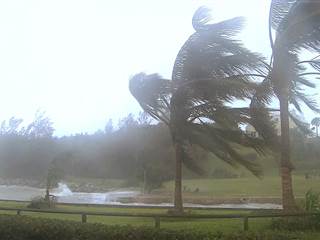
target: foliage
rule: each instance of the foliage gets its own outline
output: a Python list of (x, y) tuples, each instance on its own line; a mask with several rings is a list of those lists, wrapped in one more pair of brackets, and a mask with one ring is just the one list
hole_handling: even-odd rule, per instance
[(320, 117), (316, 117), (312, 119), (311, 124), (312, 125), (313, 125), (316, 130), (316, 135), (318, 138), (319, 134), (319, 131), (318, 130), (320, 126)]
[(317, 193), (315, 192), (310, 189), (306, 194), (305, 201), (305, 210), (308, 212), (319, 212), (320, 214), (320, 193)]
[(51, 162), (49, 167), (48, 169), (46, 185), (48, 190), (49, 190), (58, 186), (58, 184), (64, 176), (64, 172), (63, 172), (62, 168), (57, 165), (57, 159), (56, 159)]
[(27, 206), (27, 208), (40, 209), (44, 209), (51, 208), (55, 207), (56, 202), (55, 199), (50, 198), (49, 201), (51, 202), (49, 202), (43, 197), (39, 196), (32, 199), (31, 201)]
[(290, 217), (277, 219), (273, 219), (271, 225), (271, 229), (279, 231), (308, 231), (306, 230), (318, 231), (320, 227), (320, 217), (318, 216), (309, 216), (307, 217)]
[[(53, 175), (52, 178), (58, 178), (50, 183), (54, 188), (57, 182), (63, 175), (86, 178), (126, 179), (129, 181), (137, 183), (142, 179), (138, 177), (143, 173), (143, 168), (150, 168), (149, 172), (159, 176), (162, 175), (162, 180), (168, 180), (172, 179), (173, 171), (170, 167), (172, 159), (172, 148), (170, 144), (171, 140), (167, 129), (161, 125), (151, 125), (150, 121), (141, 113), (137, 119), (132, 114), (124, 119), (132, 119), (129, 121), (122, 121), (118, 129), (113, 129), (110, 119), (104, 132), (98, 132), (91, 134), (80, 134), (72, 136), (41, 138), (34, 138), (20, 134), (20, 130), (16, 130), (15, 124), (12, 123), (10, 129), (8, 124), (4, 124), (2, 130), (0, 137), (0, 169), (2, 177), (15, 178), (35, 179), (40, 183), (46, 182), (46, 177)], [(48, 168), (54, 174), (48, 174)], [(18, 122), (16, 121), (10, 120), (9, 122)], [(39, 185), (43, 188), (43, 183)], [(61, 169), (64, 173), (61, 175)]]
[(257, 139), (245, 134), (239, 126), (246, 123), (254, 124), (251, 118), (249, 108), (236, 108), (230, 107), (235, 100), (244, 100), (250, 97), (255, 85), (252, 81), (252, 75), (258, 74), (263, 65), (261, 57), (244, 48), (240, 42), (235, 40), (234, 36), (241, 30), (243, 23), (243, 18), (236, 18), (213, 24), (209, 23), (210, 16), (207, 8), (200, 8), (194, 13), (193, 24), (195, 31), (182, 47), (177, 56), (172, 73), (172, 80), (164, 79), (160, 75), (140, 73), (130, 79), (129, 87), (132, 94), (144, 110), (157, 120), (162, 122), (169, 126), (170, 132), (174, 143), (182, 146), (182, 162), (190, 169), (199, 173), (203, 173), (190, 153), (190, 146), (197, 145), (234, 167), (241, 165), (247, 168), (256, 175), (261, 175), (261, 170), (255, 162), (249, 161), (238, 153), (235, 144), (255, 149), (258, 153), (262, 153), (263, 145), (261, 139)]
[(139, 228), (128, 226), (107, 226), (99, 224), (83, 224), (75, 222), (44, 219), (38, 219), (22, 216), (12, 216), (0, 215), (0, 234), (2, 240), (65, 240), (69, 239), (86, 240), (96, 240), (100, 239), (119, 240), (125, 240), (129, 239), (134, 240), (139, 240), (143, 239), (148, 240), (228, 240), (290, 240), (297, 239), (297, 235), (288, 233), (272, 232), (254, 233), (250, 232), (246, 233), (242, 232), (226, 234), (220, 233), (211, 233), (186, 230), (159, 230), (152, 228), (141, 227)]
[(311, 230), (315, 231), (319, 229), (320, 227), (320, 193), (313, 192), (311, 189), (306, 193), (305, 198), (305, 209), (307, 213), (318, 213), (319, 215), (310, 216), (302, 217), (298, 217), (282, 218), (277, 220), (273, 220), (272, 224), (271, 225), (273, 229), (282, 230), (296, 231), (303, 230), (301, 231), (307, 230)]
[[(33, 139), (23, 136), (6, 134), (0, 135), (0, 169), (2, 177), (34, 179), (41, 187), (45, 187), (47, 172), (52, 160), (56, 159), (58, 167), (64, 171), (66, 177), (91, 178), (123, 179), (138, 186), (143, 182), (143, 173), (145, 168), (149, 176), (150, 190), (161, 185), (162, 181), (172, 180), (174, 175), (172, 142), (168, 128), (163, 124), (148, 125), (139, 123), (138, 125), (103, 133), (82, 134), (57, 138), (49, 138)], [(320, 153), (320, 143), (319, 138), (307, 138), (299, 131), (292, 129), (290, 134), (292, 146), (291, 153), (293, 162), (301, 175), (306, 173), (311, 177), (316, 177), (320, 168), (318, 157)], [(213, 169), (219, 168), (224, 172), (231, 171), (229, 166), (221, 162), (194, 145), (192, 149), (192, 155), (200, 167), (207, 170), (209, 177), (214, 170), (219, 176), (222, 175)], [(254, 154), (247, 155), (246, 148), (240, 146), (239, 152), (251, 162), (265, 160)], [(276, 163), (272, 161), (265, 161), (264, 172), (275, 172)], [(190, 171), (184, 171), (184, 177), (189, 178), (198, 176)]]

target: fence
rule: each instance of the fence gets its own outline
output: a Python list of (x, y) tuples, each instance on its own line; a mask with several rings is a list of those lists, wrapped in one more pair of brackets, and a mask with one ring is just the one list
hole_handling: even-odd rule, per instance
[(46, 210), (22, 208), (0, 208), (0, 211), (16, 211), (17, 215), (21, 215), (22, 212), (48, 213), (59, 214), (63, 214), (80, 215), (82, 223), (87, 223), (87, 216), (94, 216), (129, 217), (133, 217), (150, 218), (154, 219), (155, 224), (155, 228), (160, 228), (160, 223), (161, 219), (169, 218), (184, 219), (243, 219), (243, 230), (245, 231), (249, 230), (249, 219), (260, 218), (267, 218), (290, 217), (304, 217), (311, 216), (320, 215), (320, 213), (294, 213), (290, 214), (280, 213), (255, 214), (197, 214), (199, 215), (193, 214), (184, 214), (180, 215), (170, 214), (157, 214), (139, 213), (135, 214), (129, 213), (118, 213), (106, 212), (102, 213), (94, 212), (71, 211), (51, 210), (48, 209)]

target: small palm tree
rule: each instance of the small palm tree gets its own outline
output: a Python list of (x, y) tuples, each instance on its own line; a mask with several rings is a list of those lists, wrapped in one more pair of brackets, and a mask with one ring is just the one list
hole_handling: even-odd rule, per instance
[(315, 126), (316, 130), (316, 136), (319, 137), (318, 130), (318, 129), (320, 125), (320, 117), (315, 117), (317, 118), (313, 118), (311, 122), (312, 125)]
[[(296, 209), (296, 205), (294, 199), (291, 175), (293, 168), (290, 158), (289, 117), (299, 126), (304, 127), (298, 119), (288, 111), (290, 103), (300, 112), (302, 112), (301, 103), (303, 103), (312, 110), (316, 112), (320, 112), (315, 100), (305, 94), (304, 89), (307, 87), (315, 88), (315, 84), (310, 81), (310, 76), (319, 75), (320, 65), (318, 56), (310, 60), (300, 61), (301, 51), (304, 50), (319, 51), (320, 41), (320, 1), (308, 0), (272, 0), (270, 9), (269, 24), (270, 41), (272, 50), (272, 55), (269, 68), (269, 73), (265, 76), (261, 85), (254, 98), (254, 103), (263, 104), (268, 104), (274, 95), (279, 100), (281, 123), (281, 142), (280, 146), (281, 158), (280, 162), (282, 183), (282, 197), (283, 207), (285, 211), (290, 211)], [(311, 72), (307, 65), (311, 66), (313, 69)]]
[(213, 24), (209, 24), (209, 11), (205, 8), (199, 8), (193, 18), (193, 24), (195, 31), (186, 42), (178, 53), (174, 66), (171, 80), (163, 78), (157, 74), (147, 75), (143, 73), (138, 74), (131, 78), (129, 86), (131, 92), (143, 109), (156, 119), (163, 122), (169, 127), (176, 154), (176, 166), (174, 202), (175, 210), (179, 213), (183, 212), (182, 195), (182, 162), (188, 167), (200, 173), (202, 172), (192, 157), (190, 146), (195, 144), (212, 153), (222, 160), (233, 166), (241, 165), (245, 167), (257, 176), (261, 175), (261, 170), (258, 165), (242, 157), (237, 150), (240, 145), (254, 148), (257, 152), (262, 153), (264, 145), (261, 139), (252, 138), (244, 133), (240, 127), (241, 124), (249, 123), (259, 128), (250, 114), (250, 108), (236, 108), (231, 105), (236, 100), (242, 100), (250, 98), (256, 85), (252, 81), (253, 76), (261, 73), (264, 64), (260, 57), (244, 48), (239, 41), (233, 39), (234, 35), (238, 33), (243, 23), (243, 18), (236, 18)]

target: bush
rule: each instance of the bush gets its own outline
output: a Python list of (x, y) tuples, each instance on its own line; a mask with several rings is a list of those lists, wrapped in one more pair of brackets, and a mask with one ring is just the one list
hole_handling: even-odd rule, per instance
[(29, 205), (27, 205), (27, 208), (37, 209), (41, 209), (54, 208), (56, 203), (56, 199), (51, 197), (49, 201), (51, 202), (47, 203), (49, 202), (43, 197), (36, 197), (32, 199)]
[(320, 193), (312, 192), (314, 191), (310, 190), (306, 193), (305, 202), (305, 208), (307, 212), (320, 212)]
[(271, 228), (274, 230), (289, 231), (304, 231), (309, 230), (316, 231), (320, 229), (320, 217), (318, 216), (312, 216), (308, 217), (286, 217), (278, 219), (273, 220), (271, 224)]
[(306, 194), (304, 202), (302, 205), (305, 209), (306, 212), (317, 213), (319, 213), (319, 215), (310, 216), (304, 217), (290, 217), (273, 220), (271, 225), (272, 229), (282, 230), (297, 231), (311, 230), (315, 231), (320, 229), (320, 193), (313, 192), (312, 190), (309, 190)]
[(142, 227), (136, 228), (129, 226), (108, 226), (100, 224), (92, 224), (88, 223), (84, 224), (76, 222), (44, 219), (40, 218), (33, 218), (25, 216), (20, 216), (0, 215), (0, 232), (1, 240), (105, 240), (188, 240), (294, 240), (298, 237), (289, 233), (265, 232), (260, 234), (252, 233), (245, 233), (241, 232), (227, 235), (220, 233), (210, 233), (181, 230), (177, 231)]

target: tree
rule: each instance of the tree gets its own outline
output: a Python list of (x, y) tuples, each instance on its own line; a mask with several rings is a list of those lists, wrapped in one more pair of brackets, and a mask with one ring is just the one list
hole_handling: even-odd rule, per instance
[(209, 24), (210, 19), (208, 9), (201, 7), (195, 13), (193, 19), (194, 32), (182, 47), (177, 56), (173, 69), (172, 80), (165, 79), (157, 74), (146, 75), (145, 73), (139, 73), (130, 79), (129, 87), (132, 94), (140, 104), (142, 108), (157, 120), (163, 122), (169, 127), (176, 157), (174, 206), (176, 212), (181, 213), (183, 209), (182, 196), (182, 162), (187, 167), (199, 173), (203, 172), (196, 163), (192, 156), (191, 147), (194, 144), (212, 153), (222, 160), (233, 166), (242, 165), (259, 177), (261, 170), (258, 165), (244, 158), (237, 152), (237, 146), (241, 145), (254, 148), (257, 152), (262, 153), (264, 143), (259, 139), (248, 136), (241, 130), (240, 124), (247, 123), (256, 125), (251, 117), (249, 108), (238, 108), (232, 107), (233, 100), (243, 100), (250, 97), (256, 84), (252, 82), (254, 75), (259, 73), (264, 65), (262, 59), (242, 46), (240, 42), (232, 39), (241, 29), (243, 22), (243, 18), (236, 18), (213, 24)]
[(151, 119), (149, 114), (145, 112), (139, 112), (138, 119), (137, 117), (137, 121), (140, 127), (141, 125), (142, 127), (150, 125), (152, 121), (152, 119)]
[(112, 133), (114, 129), (113, 128), (113, 122), (111, 118), (110, 118), (107, 123), (105, 127), (104, 132), (106, 134), (111, 134)]
[(64, 175), (63, 171), (58, 165), (58, 158), (55, 158), (50, 164), (49, 168), (48, 169), (46, 181), (46, 191), (45, 200), (50, 208), (51, 204), (50, 193), (50, 191), (52, 188), (57, 187), (57, 186), (59, 182), (63, 177)]
[(118, 123), (118, 128), (120, 129), (124, 129), (136, 127), (138, 124), (138, 123), (133, 114), (131, 113), (130, 113), (125, 117), (120, 119)]
[[(289, 113), (289, 105), (291, 104), (300, 112), (302, 112), (301, 103), (303, 103), (313, 111), (319, 112), (316, 101), (309, 96), (304, 91), (305, 87), (315, 88), (315, 84), (310, 81), (310, 76), (319, 75), (320, 63), (318, 57), (305, 61), (299, 59), (303, 50), (319, 51), (320, 39), (320, 1), (308, 0), (272, 0), (270, 9), (269, 20), (269, 34), (272, 51), (272, 55), (269, 68), (269, 73), (265, 76), (260, 89), (258, 90), (254, 101), (262, 104), (269, 103), (273, 95), (279, 100), (281, 124), (281, 142), (280, 146), (281, 158), (280, 162), (282, 185), (282, 203), (285, 211), (291, 211), (296, 209), (292, 184), (292, 174), (293, 166), (290, 159), (289, 117), (299, 126), (307, 130), (296, 117)], [(316, 71), (310, 71), (309, 65)]]
[(51, 118), (47, 117), (45, 112), (43, 111), (38, 110), (35, 115), (35, 117), (32, 123), (29, 124), (25, 131), (25, 135), (26, 135), (31, 138), (51, 138), (54, 132), (53, 123), (50, 119)]
[(316, 136), (319, 137), (318, 130), (318, 129), (320, 125), (320, 117), (315, 117), (317, 118), (313, 118), (311, 122), (312, 125), (315, 126), (316, 130)]
[(4, 121), (1, 123), (0, 132), (1, 135), (18, 135), (22, 135), (24, 131), (24, 128), (20, 126), (23, 122), (23, 119), (19, 118), (12, 117), (7, 121), (9, 122)]

